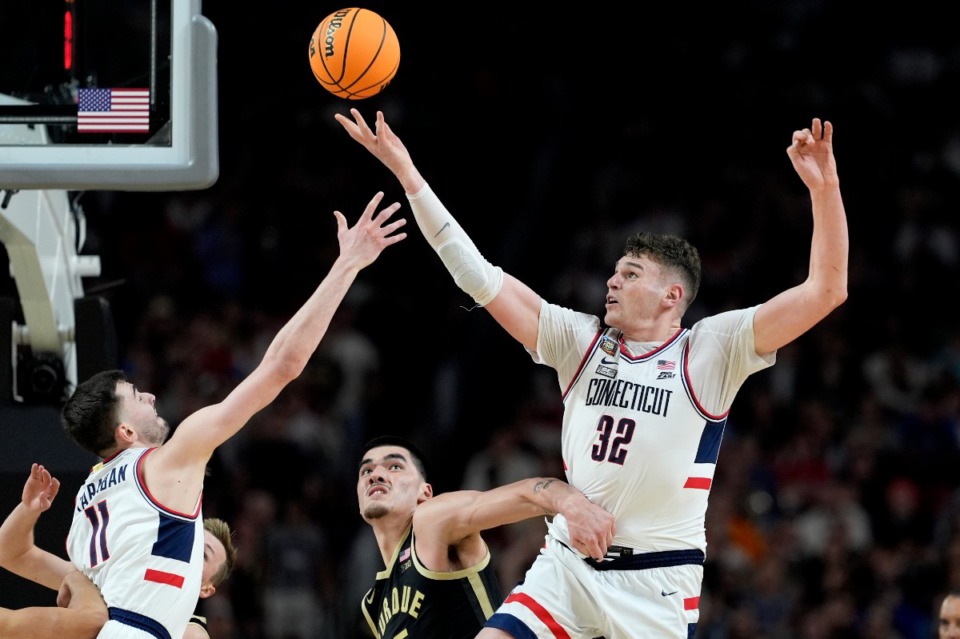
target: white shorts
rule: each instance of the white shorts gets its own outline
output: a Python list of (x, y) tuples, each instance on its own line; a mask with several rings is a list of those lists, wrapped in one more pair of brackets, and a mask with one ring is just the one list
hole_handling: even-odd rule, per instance
[(547, 536), (546, 545), (527, 572), (524, 580), (511, 592), (486, 625), (504, 631), (518, 639), (596, 639), (628, 639), (641, 636), (686, 639), (692, 638), (699, 616), (699, 599), (703, 577), (702, 554), (697, 551), (680, 551), (676, 553), (650, 553), (616, 560), (616, 569), (597, 569), (554, 538)]

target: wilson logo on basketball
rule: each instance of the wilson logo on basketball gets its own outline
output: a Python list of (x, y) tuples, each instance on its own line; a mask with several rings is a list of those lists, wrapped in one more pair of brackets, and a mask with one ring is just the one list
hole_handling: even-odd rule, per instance
[(337, 30), (341, 28), (345, 16), (349, 15), (350, 10), (343, 10), (334, 13), (330, 18), (330, 21), (327, 27), (324, 42), (325, 57), (329, 57), (335, 55), (335, 46), (336, 40), (334, 36)]

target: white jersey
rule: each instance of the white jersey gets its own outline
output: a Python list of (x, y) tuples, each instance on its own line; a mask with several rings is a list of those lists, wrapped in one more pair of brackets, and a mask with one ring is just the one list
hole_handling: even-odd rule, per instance
[(163, 507), (150, 494), (141, 477), (140, 465), (153, 448), (135, 448), (122, 451), (94, 467), (76, 497), (72, 525), (66, 542), (70, 560), (99, 587), (109, 609), (110, 619), (99, 634), (99, 638), (135, 638), (180, 639), (197, 605), (202, 577), (204, 536), (200, 500), (193, 514), (177, 513)]
[[(701, 320), (690, 329), (681, 329), (664, 343), (632, 343), (624, 340), (619, 330), (601, 327), (599, 318), (543, 302), (540, 315), (538, 353), (530, 353), (536, 362), (555, 367), (563, 395), (562, 454), (568, 482), (616, 517), (616, 536), (612, 544), (641, 553), (693, 549), (706, 550), (705, 514), (727, 416), (734, 397), (749, 375), (775, 363), (775, 352), (760, 358), (754, 349), (753, 318), (757, 307), (727, 312)], [(549, 526), (549, 535), (572, 547), (563, 516), (557, 516)]]

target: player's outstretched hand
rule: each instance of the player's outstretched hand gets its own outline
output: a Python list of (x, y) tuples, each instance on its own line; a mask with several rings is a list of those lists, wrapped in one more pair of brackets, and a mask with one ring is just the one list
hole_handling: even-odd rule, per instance
[(34, 463), (31, 468), (31, 472), (24, 486), (22, 494), (22, 502), (30, 511), (42, 513), (49, 509), (59, 490), (60, 484), (59, 480), (52, 476), (44, 466)]
[(377, 110), (375, 128), (375, 132), (369, 127), (360, 113), (356, 108), (350, 108), (352, 119), (342, 114), (335, 114), (335, 118), (352, 138), (359, 143), (396, 175), (400, 175), (403, 170), (411, 161), (409, 153), (400, 139), (392, 130), (385, 120), (383, 112)]
[(338, 227), (337, 233), (341, 256), (352, 259), (359, 270), (374, 262), (386, 247), (394, 244), (406, 238), (406, 233), (396, 231), (406, 224), (406, 219), (400, 218), (391, 222), (390, 219), (400, 207), (400, 203), (396, 202), (377, 212), (377, 208), (384, 196), (384, 192), (379, 192), (374, 195), (357, 222), (353, 227), (349, 227), (345, 216), (339, 211), (334, 211)]
[(814, 191), (827, 186), (837, 187), (839, 183), (836, 164), (832, 146), (833, 138), (833, 124), (828, 121), (821, 122), (820, 118), (814, 118), (810, 128), (794, 131), (791, 144), (787, 149), (787, 153), (793, 164), (794, 168), (809, 190)]

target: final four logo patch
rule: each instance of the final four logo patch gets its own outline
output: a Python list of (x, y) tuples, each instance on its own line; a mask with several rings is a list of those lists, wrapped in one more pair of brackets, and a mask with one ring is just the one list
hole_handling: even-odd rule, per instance
[(619, 354), (619, 346), (616, 340), (606, 336), (603, 336), (601, 340), (599, 347), (602, 351), (608, 355), (615, 356)]

